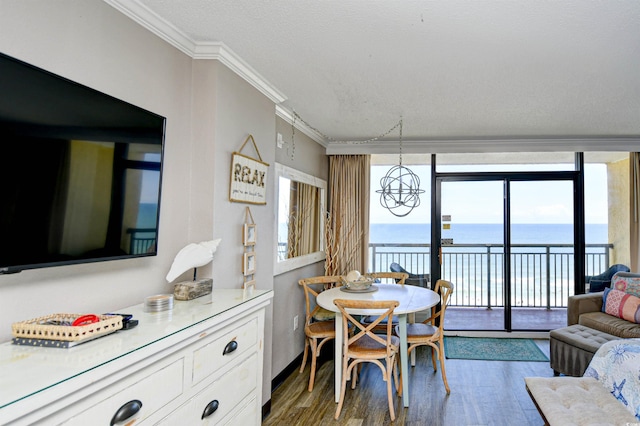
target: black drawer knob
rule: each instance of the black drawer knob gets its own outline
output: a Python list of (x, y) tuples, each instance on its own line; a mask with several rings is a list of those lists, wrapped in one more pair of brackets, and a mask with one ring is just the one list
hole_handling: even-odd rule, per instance
[(211, 415), (218, 409), (219, 405), (219, 401), (217, 400), (213, 400), (206, 406), (203, 412), (201, 419), (203, 419)]
[(142, 406), (142, 402), (139, 400), (133, 400), (126, 403), (119, 408), (116, 412), (111, 421), (110, 425), (112, 426), (117, 423), (120, 423), (128, 419), (134, 415), (140, 410)]
[(229, 354), (233, 352), (238, 348), (238, 344), (237, 341), (233, 340), (226, 345), (223, 351), (223, 355), (225, 355)]

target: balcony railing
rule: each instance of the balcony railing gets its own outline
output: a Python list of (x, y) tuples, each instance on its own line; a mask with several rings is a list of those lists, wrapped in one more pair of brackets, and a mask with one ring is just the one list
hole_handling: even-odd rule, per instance
[[(569, 296), (574, 293), (573, 260), (573, 244), (513, 244), (511, 248), (511, 307), (566, 308)], [(503, 283), (504, 246), (500, 244), (455, 244), (443, 246), (442, 261), (442, 278), (454, 282), (457, 288), (452, 297), (450, 306), (481, 307), (505, 307)], [(370, 271), (387, 271), (392, 262), (398, 263), (411, 272), (417, 274), (430, 274), (430, 245), (420, 244), (370, 244)], [(613, 248), (613, 244), (586, 244), (586, 275), (597, 275), (609, 267), (609, 251)]]
[(126, 232), (130, 235), (130, 241), (129, 254), (136, 254), (147, 253), (156, 243), (156, 235), (157, 231), (156, 228), (128, 228)]

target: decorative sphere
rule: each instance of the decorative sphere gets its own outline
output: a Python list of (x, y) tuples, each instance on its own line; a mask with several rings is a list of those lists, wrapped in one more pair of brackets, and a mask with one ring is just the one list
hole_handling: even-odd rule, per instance
[(347, 272), (346, 279), (349, 281), (355, 281), (359, 279), (361, 275), (359, 271), (355, 270), (354, 270)]
[(420, 180), (418, 176), (409, 169), (401, 165), (398, 165), (391, 168), (384, 177), (380, 180), (381, 189), (376, 192), (381, 194), (380, 199), (381, 205), (386, 208), (394, 215), (400, 217), (406, 216), (416, 207), (420, 205), (420, 200), (419, 195), (426, 192), (419, 188), (420, 184)]

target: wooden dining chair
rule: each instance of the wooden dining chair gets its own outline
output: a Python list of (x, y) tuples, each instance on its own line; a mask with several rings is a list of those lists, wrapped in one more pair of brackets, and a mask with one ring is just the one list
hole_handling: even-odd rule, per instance
[[(366, 275), (373, 278), (377, 280), (382, 279), (393, 280), (397, 284), (404, 285), (406, 280), (409, 275), (403, 272), (378, 272), (374, 273), (367, 273)], [(379, 323), (375, 330), (376, 333), (385, 333), (386, 327), (386, 320), (380, 323)], [(361, 323), (368, 324), (374, 321), (378, 317), (374, 316), (365, 316), (361, 318)], [(397, 316), (392, 317), (392, 322), (393, 326), (398, 325), (398, 320)]]
[[(399, 305), (399, 301), (379, 301), (335, 299), (334, 303), (342, 314), (342, 334), (343, 338), (342, 361), (342, 377), (339, 401), (334, 418), (339, 419), (345, 396), (347, 379), (352, 373), (352, 389), (355, 388), (358, 366), (365, 362), (373, 363), (381, 369), (383, 378), (387, 385), (388, 401), (391, 421), (395, 420), (392, 392), (392, 380), (397, 374), (397, 355), (401, 339), (393, 335), (393, 327), (389, 319), (393, 314), (394, 309)], [(371, 309), (386, 310), (370, 324), (364, 325), (349, 313), (347, 309)], [(373, 330), (382, 320), (387, 320), (385, 336), (376, 334)], [(355, 329), (350, 331), (350, 327)], [(396, 390), (398, 385), (396, 380)]]
[(305, 345), (302, 363), (299, 373), (303, 373), (310, 351), (311, 361), (311, 369), (308, 390), (310, 393), (313, 389), (316, 370), (317, 359), (324, 344), (335, 338), (335, 313), (327, 310), (317, 305), (316, 298), (321, 291), (334, 287), (341, 286), (343, 281), (341, 276), (318, 276), (309, 278), (299, 279), (299, 285), (304, 289), (306, 310), (305, 319)]
[(370, 277), (377, 281), (381, 279), (390, 280), (398, 284), (405, 284), (406, 279), (410, 276), (406, 273), (402, 272), (376, 272), (374, 273), (367, 273), (366, 276)]
[[(445, 367), (444, 338), (444, 324), (446, 308), (450, 300), (450, 297), (454, 290), (454, 284), (445, 280), (437, 280), (434, 291), (440, 294), (441, 298), (440, 308), (432, 310), (432, 315), (421, 323), (407, 324), (407, 332), (408, 352), (409, 356), (413, 350), (420, 346), (426, 345), (431, 347), (433, 369), (437, 372), (436, 355), (439, 359), (442, 377), (447, 394), (450, 394), (450, 389), (447, 381)], [(396, 335), (400, 335), (397, 325), (394, 330)]]

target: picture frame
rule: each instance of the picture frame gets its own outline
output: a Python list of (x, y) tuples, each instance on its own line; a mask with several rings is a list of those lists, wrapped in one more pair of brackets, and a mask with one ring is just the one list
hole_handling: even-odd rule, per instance
[(245, 281), (243, 287), (245, 289), (254, 290), (256, 287), (256, 280), (252, 280)]
[[(230, 176), (229, 201), (234, 202), (239, 202), (252, 204), (265, 205), (266, 201), (267, 174), (269, 166), (268, 163), (263, 162), (256, 143), (252, 135), (249, 135), (238, 152), (232, 152)], [(258, 156), (257, 159), (240, 153), (249, 141), (251, 141)]]
[(256, 268), (256, 256), (255, 252), (251, 251), (253, 252), (248, 252), (244, 253), (243, 260), (243, 272), (244, 276), (252, 275), (255, 274)]
[(245, 223), (243, 227), (243, 242), (244, 246), (255, 246), (257, 239), (257, 228), (255, 224)]

